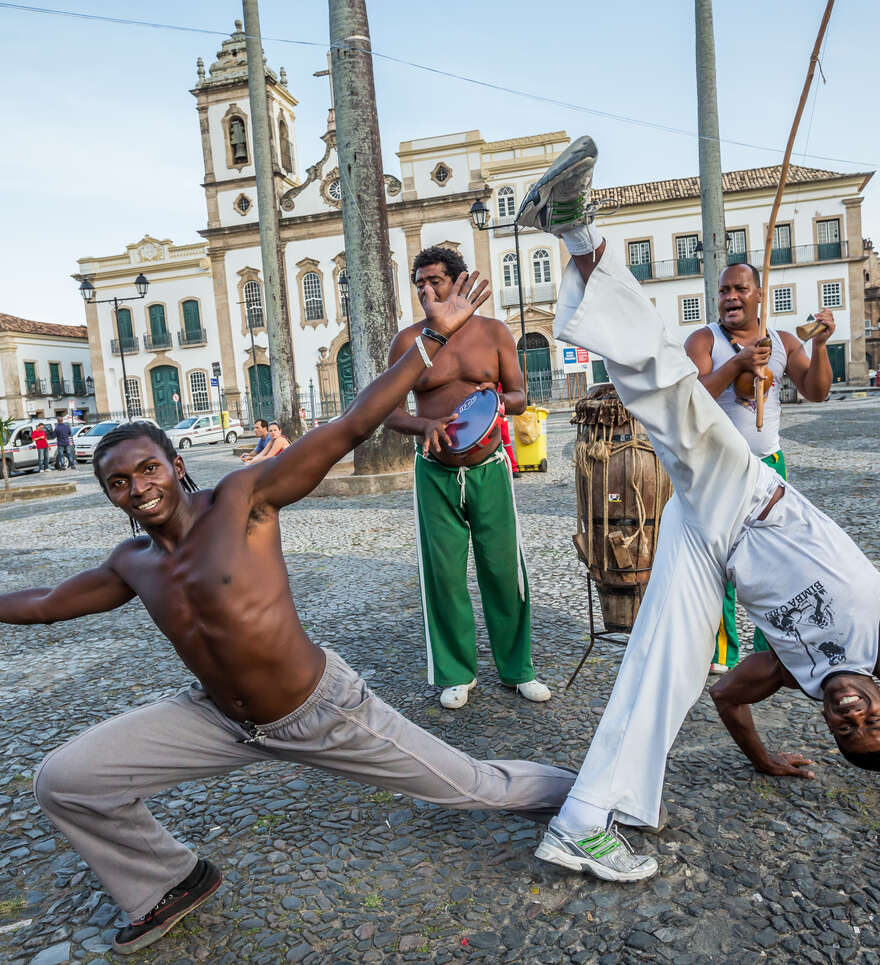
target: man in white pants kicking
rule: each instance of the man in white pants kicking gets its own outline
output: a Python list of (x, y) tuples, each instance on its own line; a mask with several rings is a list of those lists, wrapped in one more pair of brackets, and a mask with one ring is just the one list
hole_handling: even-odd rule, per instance
[(634, 854), (613, 824), (657, 826), (667, 754), (687, 713), (703, 689), (713, 652), (715, 626), (727, 579), (734, 581), (743, 605), (793, 679), (807, 695), (823, 702), (825, 719), (848, 761), (876, 770), (880, 759), (880, 690), (870, 676), (877, 671), (880, 622), (880, 574), (844, 532), (749, 451), (749, 447), (698, 379), (698, 371), (679, 344), (667, 337), (663, 323), (636, 280), (591, 224), (595, 209), (589, 200), (596, 147), (586, 136), (573, 143), (526, 196), (517, 220), (560, 236), (572, 255), (560, 289), (555, 326), (556, 338), (601, 354), (623, 403), (643, 424), (676, 489), (663, 514), (653, 571), (610, 698), (574, 787), (535, 853), (540, 858), (610, 880), (629, 881), (651, 877), (659, 869), (655, 858)]

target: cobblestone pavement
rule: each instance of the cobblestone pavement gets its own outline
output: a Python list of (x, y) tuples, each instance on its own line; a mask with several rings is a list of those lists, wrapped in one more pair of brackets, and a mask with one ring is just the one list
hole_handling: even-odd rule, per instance
[[(661, 874), (644, 885), (615, 885), (565, 872), (532, 858), (540, 830), (524, 819), (499, 814), (446, 812), (408, 799), (331, 778), (317, 770), (273, 764), (173, 789), (153, 799), (154, 812), (181, 837), (223, 867), (226, 882), (216, 897), (135, 962), (171, 963), (529, 962), (538, 965), (565, 962), (876, 962), (880, 947), (878, 834), (880, 797), (876, 777), (844, 767), (813, 703), (789, 692), (757, 711), (758, 724), (773, 747), (807, 751), (816, 761), (815, 781), (772, 779), (755, 774), (727, 737), (705, 692), (689, 716), (670, 757), (666, 795), (671, 823), (659, 839), (631, 835), (636, 847), (659, 853)], [(318, 642), (338, 649), (384, 698), (416, 721), (480, 757), (524, 756), (579, 767), (611, 687), (622, 652), (620, 644), (600, 643), (570, 692), (561, 689), (586, 644), (585, 574), (574, 553), (573, 431), (563, 417), (552, 417), (549, 434), (551, 471), (516, 482), (533, 588), (535, 666), (555, 691), (549, 704), (531, 705), (499, 686), (483, 634), (480, 639), (481, 677), (468, 706), (459, 712), (443, 712), (425, 678), (410, 494), (304, 501), (282, 513), (283, 545), (303, 623)], [(188, 676), (137, 601), (116, 612), (49, 627), (4, 627), (0, 676), (0, 725), (4, 762), (0, 779), (0, 960), (7, 963), (107, 962), (117, 911), (83, 863), (38, 811), (29, 785), (44, 753), (92, 723), (180, 688)], [(849, 530), (875, 563), (880, 563), (877, 472), (879, 404), (846, 402), (785, 411), (784, 443), (794, 482)], [(127, 521), (107, 504), (94, 481), (79, 472), (77, 496), (0, 508), (0, 588), (46, 585), (98, 561), (127, 533)], [(235, 464), (220, 446), (187, 454), (192, 474), (206, 486)]]

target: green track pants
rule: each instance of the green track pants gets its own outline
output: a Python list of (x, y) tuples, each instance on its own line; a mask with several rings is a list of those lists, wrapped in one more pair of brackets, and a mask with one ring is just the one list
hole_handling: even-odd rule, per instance
[[(735, 588), (732, 583), (727, 583), (725, 590), (721, 621), (716, 637), (716, 649), (712, 662), (732, 667), (736, 666), (739, 658), (739, 642), (735, 619), (735, 609), (736, 599)], [(783, 479), (787, 479), (785, 460), (781, 450), (761, 459), (764, 463), (776, 470)], [(753, 638), (753, 648), (755, 652), (765, 651), (769, 649), (765, 636), (756, 626)]]
[(418, 451), (415, 458), (414, 502), (429, 683), (445, 687), (468, 683), (477, 675), (477, 661), (474, 613), (467, 586), (467, 566), (469, 538), (473, 544), (476, 571), (490, 643), (501, 682), (512, 685), (535, 679), (531, 658), (529, 590), (525, 564), (522, 555), (510, 472), (501, 447), (479, 465), (462, 469), (447, 467)]

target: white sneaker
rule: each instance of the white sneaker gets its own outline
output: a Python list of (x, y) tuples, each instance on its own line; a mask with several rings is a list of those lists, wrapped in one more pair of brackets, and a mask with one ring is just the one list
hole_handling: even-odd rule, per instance
[(524, 198), (516, 219), (521, 227), (535, 227), (558, 236), (581, 224), (590, 224), (597, 208), (590, 203), (591, 183), (597, 152), (593, 139), (588, 136), (582, 136), (572, 143), (536, 183)]
[(516, 685), (516, 692), (524, 697), (528, 700), (535, 702), (543, 702), (549, 700), (552, 695), (550, 689), (544, 684), (536, 679)]
[(727, 665), (719, 663), (710, 663), (709, 674), (712, 675), (722, 675), (728, 672), (729, 668)]
[(626, 840), (612, 823), (607, 830), (597, 827), (575, 836), (560, 828), (554, 818), (534, 854), (537, 858), (574, 870), (589, 872), (604, 880), (626, 882), (647, 879), (656, 874), (659, 868), (657, 861), (651, 856), (635, 854)]
[(449, 709), (458, 709), (464, 706), (468, 702), (469, 692), (476, 686), (476, 677), (469, 683), (448, 687), (443, 690), (440, 697), (440, 702), (443, 707)]

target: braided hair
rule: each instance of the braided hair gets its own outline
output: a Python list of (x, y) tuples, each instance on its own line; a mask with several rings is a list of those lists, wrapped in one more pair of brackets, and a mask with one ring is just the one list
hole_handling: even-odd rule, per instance
[[(133, 439), (146, 437), (159, 446), (172, 465), (178, 454), (166, 433), (156, 425), (145, 421), (133, 421), (120, 424), (104, 436), (96, 446), (93, 457), (93, 471), (106, 495), (107, 489), (100, 471), (100, 462), (108, 452), (120, 443)], [(194, 493), (199, 491), (199, 487), (186, 471), (180, 481), (185, 492)], [(141, 529), (140, 525), (129, 517), (133, 537), (137, 536)]]

